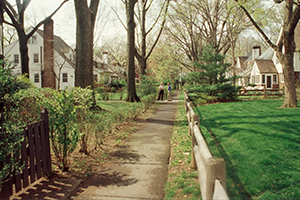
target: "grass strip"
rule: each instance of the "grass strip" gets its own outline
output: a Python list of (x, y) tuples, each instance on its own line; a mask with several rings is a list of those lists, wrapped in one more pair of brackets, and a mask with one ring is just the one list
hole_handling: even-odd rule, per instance
[[(177, 109), (175, 121), (173, 131), (171, 142), (171, 154), (168, 171), (169, 171), (168, 180), (165, 186), (165, 199), (200, 199), (200, 191), (198, 179), (197, 170), (190, 169), (191, 155), (191, 138), (188, 132), (188, 123), (187, 121), (183, 102), (179, 102)], [(183, 99), (182, 92), (180, 98)]]

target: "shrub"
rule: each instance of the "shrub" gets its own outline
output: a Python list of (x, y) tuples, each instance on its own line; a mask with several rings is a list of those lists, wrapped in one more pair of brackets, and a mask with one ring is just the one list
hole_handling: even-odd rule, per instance
[(76, 118), (76, 109), (74, 106), (74, 93), (67, 91), (63, 91), (59, 92), (54, 90), (52, 90), (50, 94), (52, 95), (51, 98), (45, 98), (45, 106), (48, 110), (49, 114), (49, 129), (52, 147), (54, 153), (61, 165), (61, 169), (64, 171), (68, 170), (69, 166), (68, 165), (67, 158), (75, 149), (78, 141), (79, 135)]
[(0, 103), (0, 161), (1, 165), (0, 174), (0, 190), (3, 183), (11, 177), (12, 173), (18, 174), (21, 171), (22, 167), (20, 160), (15, 157), (10, 155), (16, 155), (20, 152), (21, 143), (24, 138), (22, 134), (25, 123), (15, 118), (15, 117), (19, 110), (19, 106), (13, 100), (13, 95), (20, 90), (24, 88), (32, 87), (28, 79), (24, 77), (18, 77), (12, 76), (11, 68), (8, 64), (3, 66), (3, 60), (0, 64)]
[(156, 82), (153, 76), (154, 75), (144, 75), (141, 77), (142, 81), (139, 88), (138, 93), (138, 94), (142, 99), (145, 95), (146, 96), (150, 94), (156, 94), (156, 90), (157, 90), (156, 86)]

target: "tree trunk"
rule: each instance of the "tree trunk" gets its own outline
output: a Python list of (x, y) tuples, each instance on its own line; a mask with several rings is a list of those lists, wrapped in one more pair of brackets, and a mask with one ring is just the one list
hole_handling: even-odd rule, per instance
[(140, 100), (137, 95), (136, 93), (135, 78), (135, 66), (134, 59), (135, 51), (134, 47), (135, 41), (135, 33), (134, 28), (135, 30), (134, 14), (134, 10), (135, 0), (128, 0), (126, 7), (127, 25), (127, 54), (128, 58), (127, 65), (128, 69), (127, 84), (127, 94), (126, 101), (131, 102), (139, 102)]
[(18, 33), (19, 39), (19, 46), (21, 57), (21, 72), (23, 75), (24, 73), (26, 77), (29, 77), (29, 62), (28, 49), (27, 42), (28, 40), (25, 34), (25, 32), (20, 32)]
[(139, 60), (140, 70), (140, 74), (141, 76), (146, 74), (147, 61), (146, 54), (146, 30), (145, 26), (146, 22), (146, 9), (143, 9), (142, 12), (142, 19), (140, 23), (141, 23), (141, 55), (141, 59)]
[(290, 35), (284, 32), (283, 40), (283, 44), (285, 49), (285, 52), (282, 63), (284, 77), (285, 87), (285, 99), (283, 104), (282, 107), (292, 108), (293, 107), (297, 107), (296, 84), (295, 86), (295, 84), (294, 65), (293, 67), (294, 55), (295, 46), (294, 37), (294, 32), (291, 37)]
[(85, 88), (90, 85), (93, 89), (93, 24), (93, 18), (91, 13), (89, 9), (86, 4), (86, 1), (80, 0), (74, 0), (75, 6), (77, 22), (76, 35), (76, 56), (75, 79), (75, 86)]

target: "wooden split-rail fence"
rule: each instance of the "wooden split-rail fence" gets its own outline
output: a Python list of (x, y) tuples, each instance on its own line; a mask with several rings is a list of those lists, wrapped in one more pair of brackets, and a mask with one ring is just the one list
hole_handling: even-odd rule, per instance
[(10, 160), (11, 156), (21, 159), (21, 164), (24, 164), (24, 167), (20, 174), (15, 174), (7, 181), (3, 184), (0, 195), (0, 199), (8, 199), (13, 194), (18, 192), (29, 185), (42, 177), (51, 173), (51, 157), (50, 150), (49, 133), (48, 114), (47, 109), (41, 113), (41, 121), (27, 126), (23, 133), (24, 135), (24, 139), (21, 145), (21, 151), (16, 155), (9, 155), (6, 160)]
[(200, 188), (202, 199), (207, 200), (216, 199), (229, 200), (226, 190), (226, 167), (225, 162), (223, 158), (214, 158), (211, 153), (209, 148), (200, 130), (199, 125), (199, 115), (195, 114), (195, 113), (192, 107), (192, 102), (189, 101), (188, 94), (189, 93), (185, 92), (185, 107), (187, 114), (187, 119), (189, 123), (189, 133), (191, 137), (192, 141), (192, 156), (191, 167), (197, 169), (198, 169), (198, 173)]

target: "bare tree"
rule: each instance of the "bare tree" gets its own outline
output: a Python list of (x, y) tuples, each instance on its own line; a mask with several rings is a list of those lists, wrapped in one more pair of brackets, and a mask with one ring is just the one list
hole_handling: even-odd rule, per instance
[(22, 74), (27, 74), (25, 75), (29, 76), (29, 62), (28, 49), (27, 42), (30, 37), (36, 32), (36, 30), (48, 20), (52, 18), (56, 13), (63, 5), (65, 3), (70, 0), (64, 0), (57, 9), (53, 11), (50, 15), (43, 20), (38, 23), (30, 32), (26, 34), (24, 24), (25, 11), (30, 3), (32, 1), (30, 0), (25, 0), (23, 1), (19, 0), (15, 0), (17, 6), (17, 10), (6, 0), (0, 0), (0, 2), (2, 5), (5, 11), (8, 15), (11, 21), (11, 22), (6, 21), (4, 20), (5, 23), (15, 28), (18, 34), (20, 50), (21, 58), (21, 70)]
[(259, 32), (265, 40), (276, 52), (276, 54), (281, 64), (282, 64), (285, 84), (285, 99), (282, 107), (289, 107), (287, 108), (297, 107), (297, 100), (294, 70), (293, 61), (294, 60), (295, 44), (294, 32), (300, 18), (300, 6), (299, 1), (287, 0), (274, 0), (275, 3), (279, 4), (283, 2), (286, 4), (285, 8), (285, 12), (282, 31), (277, 45), (274, 44), (251, 15), (243, 4), (239, 1), (235, 0), (241, 8), (245, 13), (254, 26)]
[(134, 21), (134, 7), (136, 3), (136, 0), (125, 0), (126, 9), (127, 23), (127, 66), (128, 70), (127, 83), (127, 96), (125, 100), (129, 102), (139, 102), (140, 100), (136, 93), (135, 78), (135, 64), (134, 60), (135, 50), (134, 46), (135, 42), (135, 27), (136, 25)]
[(4, 45), (8, 45), (12, 43), (17, 40), (17, 33), (15, 29), (13, 27), (9, 26), (4, 26), (3, 29), (3, 39)]
[[(161, 35), (166, 21), (169, 4), (170, 0), (164, 0), (162, 4), (159, 8), (159, 11), (156, 17), (152, 22), (152, 23), (147, 30), (147, 24), (146, 19), (150, 19), (149, 13), (152, 6), (156, 12), (157, 8), (154, 8), (158, 6), (159, 5), (152, 5), (154, 4), (154, 0), (138, 0), (138, 8), (136, 12), (138, 12), (134, 15), (137, 16), (138, 26), (140, 30), (139, 33), (139, 40), (137, 40), (137, 44), (135, 45), (136, 53), (135, 51), (135, 56), (137, 59), (139, 63), (140, 71), (141, 75), (145, 75), (146, 74), (147, 62)], [(151, 32), (153, 32), (157, 33), (156, 36), (153, 36), (154, 40), (153, 40), (152, 44), (150, 44), (150, 40), (148, 39), (147, 38)], [(154, 13), (150, 13), (151, 16)], [(146, 46), (149, 45), (149, 47)], [(156, 27), (158, 26), (159, 28)]]
[[(137, 36), (135, 42), (135, 56), (139, 63), (140, 71), (141, 76), (146, 74), (147, 62), (156, 45), (157, 44), (162, 33), (166, 22), (169, 5), (170, 0), (163, 0), (161, 4), (160, 2), (157, 3), (153, 0), (136, 0), (137, 6), (134, 11), (134, 15), (137, 21), (136, 31), (135, 33)], [(126, 25), (123, 23), (121, 18), (117, 12), (112, 8), (115, 13), (125, 29), (127, 29)], [(123, 0), (122, 1), (125, 5), (127, 1)], [(151, 32), (152, 34), (150, 38)]]
[(55, 63), (58, 69), (58, 74), (56, 74), (53, 70), (53, 74), (55, 74), (55, 76), (58, 82), (58, 87), (57, 85), (58, 91), (60, 89), (61, 77), (61, 72), (67, 61), (65, 59), (62, 63), (58, 63), (56, 60), (56, 63)]
[(202, 41), (199, 36), (199, 32), (196, 31), (196, 26), (195, 26), (198, 22), (197, 12), (193, 6), (190, 3), (181, 1), (175, 1), (170, 4), (170, 12), (168, 16), (168, 22), (166, 26), (166, 29), (171, 37), (180, 48), (179, 53), (186, 55), (186, 59), (184, 58), (177, 59), (178, 62), (190, 71), (194, 71), (193, 63), (198, 60), (198, 56), (201, 51), (202, 45)]

